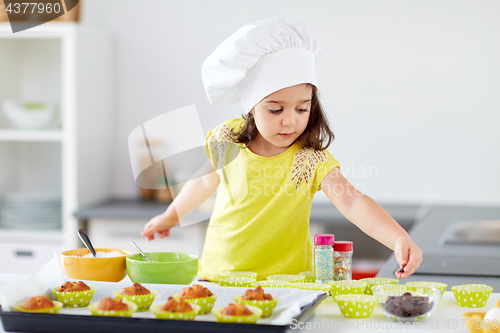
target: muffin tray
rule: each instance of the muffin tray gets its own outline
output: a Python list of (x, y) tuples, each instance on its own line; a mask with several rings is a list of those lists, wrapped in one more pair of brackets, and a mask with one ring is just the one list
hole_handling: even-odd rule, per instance
[[(125, 318), (56, 314), (37, 314), (1, 311), (0, 306), (0, 318), (5, 332), (64, 333), (70, 332), (77, 333), (99, 332), (114, 333), (147, 333), (170, 332), (179, 330), (183, 332), (191, 333), (198, 333), (202, 330), (205, 333), (214, 333), (239, 331), (244, 332), (284, 332), (291, 327), (289, 325), (237, 324), (197, 321), (189, 321), (154, 319), (138, 318)], [(319, 294), (315, 300), (301, 308), (301, 313), (294, 318), (299, 322), (307, 322), (314, 314), (315, 309), (328, 294)]]

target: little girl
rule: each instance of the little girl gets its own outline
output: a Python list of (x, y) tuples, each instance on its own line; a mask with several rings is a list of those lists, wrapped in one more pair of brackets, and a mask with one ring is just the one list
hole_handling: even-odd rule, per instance
[[(367, 234), (393, 250), (398, 262), (403, 268), (395, 273), (398, 278), (407, 278), (417, 269), (422, 260), (422, 252), (405, 231), (383, 208), (370, 198), (356, 190), (341, 174), (340, 165), (326, 149), (334, 138), (318, 97), (315, 65), (322, 52), (320, 45), (308, 27), (298, 22), (272, 18), (243, 26), (220, 45), (205, 61), (202, 68), (202, 75), (207, 95), (211, 103), (234, 103), (241, 100), (246, 116), (226, 121), (207, 134), (206, 145), (213, 173), (189, 181), (164, 213), (155, 217), (147, 223), (142, 235), (152, 241), (156, 232), (161, 239), (170, 235), (170, 229), (178, 224), (182, 218), (201, 204), (217, 190), (216, 200), (199, 265), (198, 278), (216, 281), (220, 272), (229, 270), (258, 272), (258, 280), (273, 274), (295, 274), (312, 270), (312, 248), (309, 221), (312, 198), (321, 189), (344, 216)], [(229, 164), (224, 157), (236, 146), (239, 153)]]

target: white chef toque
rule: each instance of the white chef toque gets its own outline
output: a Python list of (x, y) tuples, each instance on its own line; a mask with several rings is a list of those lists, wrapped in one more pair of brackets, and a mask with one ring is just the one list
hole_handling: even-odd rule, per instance
[(209, 101), (213, 104), (225, 103), (232, 104), (241, 100), (244, 108), (247, 113), (265, 97), (281, 89), (303, 83), (309, 83), (317, 86), (316, 75), (316, 62), (322, 55), (322, 48), (308, 26), (297, 21), (285, 20), (277, 17), (246, 24), (218, 46), (202, 65), (202, 78)]

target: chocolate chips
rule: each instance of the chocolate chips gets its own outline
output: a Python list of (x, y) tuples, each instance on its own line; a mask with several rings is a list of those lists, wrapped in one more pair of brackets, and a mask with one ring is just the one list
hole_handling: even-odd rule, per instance
[(428, 312), (433, 306), (433, 301), (429, 302), (429, 297), (415, 297), (411, 295), (408, 291), (401, 296), (389, 296), (386, 302), (381, 305), (387, 312), (395, 316), (400, 317), (417, 317), (422, 315)]

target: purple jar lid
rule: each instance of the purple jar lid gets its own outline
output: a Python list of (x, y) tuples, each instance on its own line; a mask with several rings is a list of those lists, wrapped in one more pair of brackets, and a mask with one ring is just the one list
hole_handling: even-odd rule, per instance
[(334, 245), (334, 235), (332, 234), (315, 234), (314, 239), (314, 244), (317, 245)]

